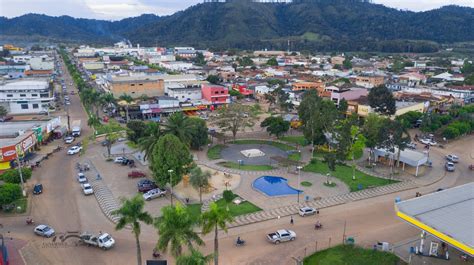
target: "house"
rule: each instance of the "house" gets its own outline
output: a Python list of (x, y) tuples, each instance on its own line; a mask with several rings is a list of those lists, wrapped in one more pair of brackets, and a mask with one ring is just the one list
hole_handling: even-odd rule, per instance
[(384, 84), (384, 76), (374, 75), (360, 75), (356, 77), (356, 79), (355, 84), (358, 86), (364, 87), (369, 89), (374, 87), (379, 86)]
[(4, 106), (10, 114), (25, 114), (47, 112), (50, 106), (54, 106), (54, 97), (52, 91), (52, 87), (50, 84), (48, 79), (25, 79), (23, 80), (4, 81), (0, 82), (0, 105)]
[(230, 100), (229, 93), (228, 89), (222, 86), (210, 84), (203, 84), (202, 87), (202, 98), (208, 102), (213, 105), (230, 103)]
[(175, 84), (171, 85), (166, 88), (166, 92), (169, 97), (175, 98), (179, 100), (179, 102), (194, 102), (202, 100), (202, 96), (201, 85), (200, 83), (194, 83), (189, 84), (183, 83), (173, 83)]
[(331, 57), (331, 64), (334, 65), (342, 65), (344, 62), (345, 58), (342, 56), (333, 56), (335, 57)]
[(243, 84), (232, 84), (232, 89), (236, 91), (237, 91), (244, 96), (251, 96), (253, 93), (253, 91), (247, 88), (247, 85)]
[(292, 90), (294, 91), (307, 90), (311, 90), (324, 91), (325, 87), (325, 86), (324, 82), (320, 81), (316, 81), (312, 82), (296, 82), (292, 84)]
[[(343, 98), (347, 101), (355, 100), (361, 97), (362, 96), (367, 96), (368, 94), (368, 90), (364, 88), (357, 87), (345, 88), (340, 88), (333, 86), (331, 86), (331, 93), (330, 98), (337, 106)], [(328, 89), (326, 90), (329, 90), (329, 86)], [(337, 88), (335, 89), (332, 88)]]
[(408, 73), (401, 75), (398, 77), (399, 81), (399, 83), (406, 84), (409, 86), (415, 86), (423, 84), (425, 84), (427, 80), (426, 76), (422, 74), (414, 72), (410, 73)]

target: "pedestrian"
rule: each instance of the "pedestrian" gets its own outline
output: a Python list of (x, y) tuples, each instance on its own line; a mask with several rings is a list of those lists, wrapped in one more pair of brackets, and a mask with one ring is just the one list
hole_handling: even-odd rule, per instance
[(290, 220), (290, 224), (293, 225), (294, 223), (293, 217), (291, 215)]

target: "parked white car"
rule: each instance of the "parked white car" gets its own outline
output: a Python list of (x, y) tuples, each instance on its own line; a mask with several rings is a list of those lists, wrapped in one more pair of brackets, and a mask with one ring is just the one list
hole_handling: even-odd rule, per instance
[(453, 154), (450, 154), (446, 156), (446, 159), (449, 161), (454, 163), (458, 163), (459, 161), (459, 157)]
[(64, 138), (65, 143), (67, 144), (71, 144), (75, 139), (75, 138), (71, 136), (67, 136), (69, 137)]
[(94, 193), (92, 186), (87, 182), (81, 185), (81, 186), (83, 190), (84, 195), (90, 195)]
[(78, 173), (78, 174), (77, 178), (78, 182), (82, 184), (87, 182), (88, 181), (86, 177), (83, 173)]
[(68, 155), (73, 155), (78, 153), (82, 150), (82, 146), (74, 146), (70, 148), (67, 152)]
[(162, 190), (161, 190), (158, 188), (154, 189), (153, 189), (143, 194), (143, 198), (148, 201), (149, 200), (151, 200), (155, 198), (162, 197), (166, 195), (166, 191)]

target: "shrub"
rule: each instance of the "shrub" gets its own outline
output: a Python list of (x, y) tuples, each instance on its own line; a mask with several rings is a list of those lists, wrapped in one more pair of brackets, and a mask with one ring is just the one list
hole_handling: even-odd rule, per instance
[(22, 197), (22, 191), (20, 185), (11, 183), (7, 183), (0, 186), (0, 206), (2, 206), (7, 205), (12, 203), (18, 199)]
[[(21, 180), (20, 175), (18, 169), (11, 169), (4, 172), (4, 173), (0, 175), (0, 179), (7, 183), (12, 183), (17, 184), (21, 183)], [(23, 179), (25, 182), (32, 177), (32, 170), (29, 168), (21, 168)]]
[(448, 126), (448, 127), (444, 129), (443, 133), (442, 133), (444, 137), (446, 137), (448, 139), (453, 139), (459, 136), (459, 130), (457, 128), (450, 126)]
[(234, 193), (230, 190), (225, 190), (223, 193), (223, 197), (226, 202), (228, 203), (232, 202), (232, 201), (235, 197)]

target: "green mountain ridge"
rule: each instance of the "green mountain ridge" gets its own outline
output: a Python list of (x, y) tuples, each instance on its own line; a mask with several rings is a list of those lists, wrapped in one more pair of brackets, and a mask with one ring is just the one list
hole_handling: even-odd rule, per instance
[(86, 43), (96, 43), (107, 44), (125, 38), (142, 45), (159, 45), (163, 46), (186, 45), (202, 48), (225, 49), (231, 48), (248, 49), (288, 49), (288, 39), (292, 50), (337, 50), (341, 51), (360, 50), (395, 52), (409, 51), (414, 52), (431, 52), (439, 49), (439, 43), (474, 41), (474, 8), (449, 6), (424, 12), (403, 11), (358, 0), (301, 0), (288, 4), (256, 3), (244, 0), (235, 0), (224, 3), (201, 3), (169, 16), (161, 17), (149, 14), (113, 22), (109, 21), (88, 19), (76, 19), (68, 16), (54, 17), (43, 15), (30, 14), (10, 19), (0, 17), (0, 37), (13, 36), (33, 36)]

